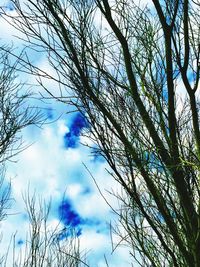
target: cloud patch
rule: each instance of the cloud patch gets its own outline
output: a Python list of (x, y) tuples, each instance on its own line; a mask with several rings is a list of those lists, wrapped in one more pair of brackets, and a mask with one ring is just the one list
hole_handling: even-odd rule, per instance
[(14, 11), (15, 9), (14, 4), (13, 3), (9, 1), (6, 6), (6, 9), (10, 11)]
[(54, 118), (53, 109), (54, 108), (48, 107), (46, 111), (47, 118), (48, 120), (52, 120)]
[(81, 133), (84, 128), (89, 128), (89, 125), (86, 119), (81, 113), (77, 113), (75, 117), (72, 120), (72, 122), (69, 128), (69, 132), (65, 133), (64, 138), (64, 146), (66, 149), (71, 148), (75, 148), (78, 146), (79, 142), (79, 137)]
[(20, 239), (17, 241), (17, 245), (20, 246), (24, 244), (24, 241), (21, 239)]
[(64, 225), (67, 226), (76, 227), (82, 224), (82, 219), (79, 215), (74, 209), (70, 200), (66, 198), (61, 202), (61, 203), (58, 208), (59, 218)]

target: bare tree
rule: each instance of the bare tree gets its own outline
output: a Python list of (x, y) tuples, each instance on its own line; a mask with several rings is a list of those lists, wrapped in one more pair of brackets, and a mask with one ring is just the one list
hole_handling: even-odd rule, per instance
[(86, 267), (90, 266), (86, 263), (85, 254), (80, 251), (79, 242), (76, 231), (70, 227), (68, 228), (63, 228), (61, 223), (56, 225), (52, 225), (49, 219), (50, 203), (47, 204), (45, 201), (40, 200), (36, 202), (36, 197), (35, 193), (32, 198), (28, 192), (24, 199), (26, 206), (26, 212), (28, 216), (28, 221), (29, 231), (26, 240), (21, 241), (21, 250), (17, 249), (16, 240), (17, 233), (14, 235), (12, 240), (14, 249), (9, 248), (7, 253), (2, 261), (3, 266), (10, 266), (10, 264), (15, 267), (82, 267)]
[(40, 111), (36, 108), (30, 107), (27, 102), (27, 101), (31, 95), (30, 92), (25, 92), (23, 85), (16, 82), (16, 70), (18, 61), (11, 63), (9, 60), (9, 54), (1, 50), (0, 69), (0, 171), (1, 175), (0, 182), (0, 221), (6, 216), (6, 211), (9, 207), (10, 189), (10, 185), (6, 186), (6, 182), (4, 182), (5, 172), (5, 165), (6, 161), (10, 159), (25, 148), (22, 141), (21, 132), (22, 129), (29, 125), (37, 125), (41, 124), (43, 120)]
[[(14, 26), (24, 34), (24, 40), (28, 42), (28, 47), (39, 51), (46, 51), (49, 62), (57, 74), (53, 76), (33, 65), (25, 54), (21, 63), (25, 71), (37, 76), (41, 85), (55, 98), (76, 106), (87, 118), (91, 126), (90, 136), (98, 145), (99, 151), (106, 159), (112, 170), (111, 175), (121, 184), (124, 191), (122, 195), (118, 195), (122, 203), (117, 232), (130, 247), (131, 254), (140, 266), (151, 266), (200, 267), (200, 199), (199, 176), (200, 148), (199, 113), (199, 82), (200, 30), (199, 23), (200, 5), (198, 1), (186, 0), (166, 1), (152, 0), (149, 6), (142, 6), (131, 0), (112, 1), (100, 0), (61, 1), (57, 0), (27, 0), (24, 9), (18, 0), (13, 0), (15, 16), (2, 10), (5, 16), (10, 16)], [(53, 95), (43, 83), (44, 77), (58, 82), (58, 95)]]
[[(63, 266), (72, 267), (90, 266), (86, 263), (85, 254), (80, 252), (79, 242), (76, 231), (69, 226), (69, 229), (61, 227), (61, 223), (56, 226), (51, 226), (48, 221), (49, 217), (50, 205), (43, 202), (36, 203), (36, 194), (31, 198), (29, 192), (25, 198), (26, 209), (29, 221), (29, 233), (27, 233), (27, 240), (25, 240), (21, 250), (17, 249), (16, 238), (17, 233), (13, 235), (12, 241), (5, 255), (0, 254), (0, 265), (4, 266), (23, 267), (65, 267)], [(18, 83), (16, 71), (20, 68), (19, 64), (20, 58), (14, 62), (10, 62), (9, 57), (11, 50), (5, 51), (8, 48), (2, 47), (0, 66), (0, 176), (0, 222), (6, 217), (11, 206), (11, 184), (4, 179), (6, 175), (6, 162), (13, 159), (13, 157), (27, 148), (22, 139), (22, 129), (30, 125), (41, 126), (45, 121), (40, 109), (32, 106), (29, 101), (32, 96), (32, 92), (26, 90), (26, 84)], [(2, 234), (6, 234), (3, 230)]]
[[(5, 219), (11, 206), (11, 187), (10, 183), (6, 178), (6, 162), (12, 158), (21, 151), (26, 148), (22, 141), (21, 133), (22, 129), (30, 125), (40, 125), (44, 120), (40, 111), (36, 108), (30, 107), (27, 101), (31, 95), (30, 92), (24, 90), (24, 85), (17, 82), (16, 69), (18, 65), (18, 61), (13, 62), (11, 63), (9, 59), (9, 53), (2, 51), (0, 53), (1, 58), (0, 61), (0, 221)], [(1, 257), (0, 261), (1, 265), (3, 260)], [(2, 46), (0, 49), (5, 49)]]
[(16, 68), (18, 68), (18, 60), (13, 63), (9, 62), (9, 54), (2, 51), (1, 55), (0, 70), (0, 135), (1, 139), (0, 144), (0, 162), (1, 164), (8, 160), (15, 155), (21, 151), (25, 148), (22, 142), (22, 139), (20, 134), (22, 129), (30, 125), (39, 125), (44, 121), (40, 109), (29, 105), (28, 101), (31, 97), (31, 92), (25, 89), (25, 84), (20, 83), (16, 81)]

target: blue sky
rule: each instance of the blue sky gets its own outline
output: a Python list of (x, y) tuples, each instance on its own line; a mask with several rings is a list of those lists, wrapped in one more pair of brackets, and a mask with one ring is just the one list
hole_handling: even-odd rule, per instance
[[(100, 158), (95, 160), (89, 149), (80, 144), (80, 142), (85, 142), (85, 138), (80, 136), (80, 128), (85, 127), (85, 122), (82, 116), (78, 112), (71, 115), (64, 116), (53, 123), (45, 125), (40, 130), (35, 127), (30, 127), (24, 130), (23, 135), (24, 140), (27, 144), (34, 143), (16, 157), (17, 163), (8, 163), (7, 172), (7, 178), (11, 180), (12, 186), (12, 196), (15, 200), (12, 204), (12, 208), (9, 212), (13, 215), (8, 216), (7, 220), (3, 222), (2, 229), (6, 229), (6, 233), (1, 244), (3, 250), (9, 242), (12, 233), (17, 231), (16, 238), (17, 245), (21, 248), (25, 245), (26, 233), (25, 228), (28, 233), (28, 219), (26, 215), (23, 197), (29, 188), (30, 196), (34, 193), (40, 198), (47, 200), (51, 199), (51, 210), (49, 218), (49, 223), (55, 225), (61, 221), (61, 228), (70, 226), (75, 228), (81, 242), (81, 249), (90, 251), (88, 255), (92, 266), (104, 266), (104, 253), (108, 258), (111, 266), (123, 266), (127, 259), (127, 251), (122, 249), (117, 253), (111, 254), (112, 251), (109, 228), (109, 224), (115, 217), (106, 203), (99, 193), (92, 179), (85, 168), (83, 162), (87, 166), (94, 176), (102, 191), (113, 205), (117, 207), (115, 201), (105, 190), (118, 187), (105, 170), (109, 166)], [(68, 239), (68, 233), (62, 237)]]
[[(77, 235), (80, 240), (81, 249), (88, 252), (88, 258), (92, 266), (105, 267), (104, 255), (106, 255), (110, 267), (114, 267), (129, 266), (129, 253), (127, 248), (119, 247), (112, 254), (112, 248), (109, 227), (110, 222), (114, 223), (117, 218), (112, 212), (110, 208), (100, 194), (92, 178), (89, 174), (85, 166), (90, 170), (105, 197), (114, 208), (118, 208), (118, 203), (112, 195), (108, 193), (109, 190), (120, 191), (120, 187), (109, 175), (106, 170), (108, 166), (102, 157), (91, 154), (92, 150), (81, 144), (86, 143), (94, 147), (96, 146), (87, 138), (82, 134), (85, 130), (89, 130), (89, 126), (84, 116), (77, 112), (67, 114), (71, 108), (64, 104), (49, 100), (44, 102), (40, 102), (35, 100), (31, 100), (34, 105), (41, 107), (47, 119), (46, 124), (39, 128), (33, 126), (25, 129), (22, 133), (24, 142), (30, 146), (15, 158), (15, 162), (9, 162), (7, 165), (7, 181), (11, 180), (12, 186), (12, 196), (14, 200), (7, 220), (2, 222), (1, 228), (4, 235), (0, 247), (0, 251), (5, 251), (10, 241), (12, 234), (16, 232), (16, 243), (18, 248), (22, 248), (25, 246), (26, 234), (28, 231), (28, 219), (26, 215), (25, 206), (23, 197), (29, 188), (30, 195), (35, 192), (38, 198), (44, 199), (48, 202), (51, 198), (51, 209), (49, 219), (49, 224), (53, 226), (60, 224), (61, 230), (70, 226), (75, 228)], [(7, 43), (12, 44), (20, 51), (23, 46), (23, 41), (13, 36), (22, 36), (0, 17), (0, 40), (1, 44)], [(34, 52), (30, 55), (33, 60), (37, 61), (37, 65), (48, 73), (53, 73), (54, 71), (48, 64), (47, 60), (43, 54), (36, 58)], [(57, 89), (56, 83), (50, 80), (43, 81), (46, 86), (52, 93), (56, 93)], [(36, 84), (35, 78), (23, 74), (18, 78), (31, 84)], [(8, 12), (15, 12), (9, 1), (3, 0), (7, 6)], [(182, 89), (182, 85), (180, 82), (177, 87), (177, 93), (185, 97)], [(62, 231), (60, 239), (69, 238), (69, 232)], [(41, 88), (33, 87), (34, 92), (41, 92), (46, 95)], [(113, 236), (114, 243), (119, 243), (117, 237)]]
[[(15, 158), (13, 162), (8, 162), (7, 167), (7, 181), (11, 181), (12, 206), (7, 220), (2, 222), (1, 229), (4, 234), (0, 246), (0, 250), (3, 254), (9, 244), (12, 234), (16, 233), (16, 246), (23, 249), (28, 231), (28, 219), (26, 215), (26, 210), (23, 197), (29, 191), (30, 196), (35, 193), (38, 199), (40, 198), (44, 199), (48, 202), (51, 198), (51, 209), (49, 217), (49, 224), (55, 225), (60, 222), (61, 229), (70, 226), (75, 228), (80, 240), (81, 249), (89, 251), (88, 258), (92, 266), (96, 266), (101, 267), (106, 266), (104, 259), (105, 254), (111, 267), (128, 266), (128, 249), (120, 248), (113, 254), (112, 249), (109, 228), (110, 222), (114, 222), (115, 216), (105, 201), (100, 194), (92, 178), (89, 174), (84, 165), (86, 165), (94, 177), (102, 192), (113, 207), (117, 207), (117, 200), (106, 191), (111, 189), (120, 190), (119, 186), (108, 174), (106, 170), (108, 167), (102, 156), (93, 155), (91, 150), (80, 143), (86, 143), (95, 147), (93, 143), (82, 134), (84, 130), (89, 130), (89, 126), (85, 118), (79, 112), (75, 112), (68, 114), (70, 107), (55, 101), (50, 101), (40, 102), (35, 100), (31, 100), (32, 104), (41, 107), (47, 120), (45, 124), (40, 128), (32, 126), (23, 130), (22, 134), (25, 145), (31, 145)], [(1, 44), (6, 43), (15, 45), (19, 51), (23, 46), (23, 42), (13, 36), (21, 35), (1, 18), (0, 19)], [(53, 71), (48, 65), (45, 57), (42, 55), (37, 60), (38, 65), (49, 72)], [(34, 78), (23, 74), (17, 79), (32, 83), (36, 83)], [(53, 91), (56, 85), (51, 81), (45, 81), (48, 88)], [(8, 8), (8, 12), (15, 12), (9, 1), (4, 1)], [(63, 232), (63, 235), (59, 238), (68, 238), (68, 234)], [(43, 89), (33, 87), (37, 92)], [(35, 60), (33, 53), (31, 58)]]

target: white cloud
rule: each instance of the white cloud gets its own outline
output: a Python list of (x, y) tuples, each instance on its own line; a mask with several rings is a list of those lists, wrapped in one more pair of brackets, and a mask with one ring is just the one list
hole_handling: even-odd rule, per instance
[[(117, 205), (115, 199), (105, 192), (105, 189), (117, 188), (117, 184), (113, 181), (106, 171), (107, 164), (103, 162), (91, 162), (90, 152), (88, 148), (79, 145), (76, 149), (64, 149), (63, 142), (63, 134), (69, 130), (64, 119), (60, 119), (55, 123), (44, 126), (42, 130), (35, 130), (34, 137), (35, 143), (19, 155), (17, 164), (10, 163), (8, 166), (8, 176), (12, 178), (12, 195), (16, 201), (11, 212), (19, 212), (13, 217), (8, 217), (8, 220), (3, 224), (9, 233), (18, 229), (20, 224), (20, 230), (18, 233), (19, 238), (24, 238), (25, 233), (28, 228), (27, 222), (24, 218), (24, 202), (21, 194), (27, 192), (28, 185), (30, 196), (36, 189), (36, 197), (38, 193), (43, 198), (48, 200), (51, 196), (53, 212), (51, 215), (51, 219), (55, 226), (58, 221), (56, 207), (62, 199), (64, 193), (72, 200), (75, 210), (86, 220), (86, 224), (82, 225), (83, 231), (81, 238), (81, 242), (85, 249), (93, 249), (93, 254), (91, 254), (91, 258), (95, 257), (98, 261), (102, 261), (104, 252), (111, 251), (110, 242), (110, 236), (103, 233), (96, 233), (97, 229), (105, 227), (106, 221), (110, 221), (113, 217), (109, 207), (98, 191), (92, 179), (81, 162), (84, 162), (96, 179), (102, 191), (113, 205)], [(25, 133), (24, 137), (29, 144), (32, 140), (33, 136), (33, 131), (31, 127)], [(87, 226), (87, 221), (99, 220), (100, 225), (93, 224)], [(8, 237), (0, 246), (8, 244)], [(85, 188), (89, 188), (88, 192), (84, 193)]]

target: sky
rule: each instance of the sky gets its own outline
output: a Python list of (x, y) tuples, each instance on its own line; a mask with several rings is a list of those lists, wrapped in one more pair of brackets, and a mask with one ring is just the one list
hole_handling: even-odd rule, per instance
[[(18, 252), (26, 246), (26, 240), (29, 229), (29, 223), (24, 200), (28, 193), (31, 196), (35, 194), (37, 201), (41, 200), (51, 201), (51, 207), (48, 222), (50, 226), (55, 227), (59, 226), (60, 231), (69, 227), (74, 228), (80, 241), (80, 246), (81, 250), (87, 252), (88, 259), (90, 266), (99, 267), (107, 267), (104, 257), (105, 255), (110, 267), (130, 266), (129, 249), (121, 246), (119, 246), (113, 253), (113, 247), (111, 243), (110, 226), (110, 222), (114, 225), (118, 218), (106, 202), (105, 198), (115, 210), (119, 207), (116, 198), (109, 193), (112, 189), (116, 192), (120, 192), (120, 186), (111, 177), (108, 173), (109, 167), (102, 157), (93, 153), (91, 149), (82, 144), (87, 142), (91, 147), (95, 147), (93, 143), (82, 134), (90, 128), (84, 116), (77, 112), (69, 113), (71, 107), (53, 100), (47, 100), (43, 102), (31, 99), (31, 104), (40, 107), (47, 120), (41, 127), (31, 126), (22, 131), (24, 143), (28, 148), (18, 155), (12, 162), (8, 162), (6, 176), (7, 181), (11, 181), (11, 189), (12, 203), (8, 218), (0, 224), (3, 237), (0, 246), (0, 250), (2, 254), (5, 252), (13, 235), (15, 236), (15, 244)], [(0, 44), (12, 44), (19, 52), (23, 47), (23, 41), (14, 36), (22, 37), (20, 34), (0, 17)], [(49, 66), (46, 58), (43, 54), (36, 58), (36, 54), (32, 52), (31, 59), (36, 60), (39, 67), (43, 69), (48, 73), (53, 73), (53, 69)], [(23, 80), (30, 84), (36, 84), (35, 78), (24, 74), (19, 74), (18, 81)], [(58, 86), (52, 81), (45, 81), (46, 87), (52, 92), (56, 92)], [(7, 7), (8, 12), (12, 13), (16, 12), (8, 0), (1, 0), (0, 2)], [(68, 232), (64, 230), (60, 236), (61, 240), (70, 238)], [(182, 88), (183, 86), (180, 82), (177, 87), (177, 92), (184, 97)], [(117, 236), (113, 235), (112, 240), (116, 245), (119, 241)], [(42, 88), (32, 87), (34, 91), (44, 93)], [(146, 1), (140, 1), (142, 4)], [(104, 195), (105, 199), (101, 196)]]
[[(87, 252), (89, 263), (93, 266), (103, 267), (106, 266), (104, 256), (106, 256), (110, 267), (128, 266), (129, 258), (128, 250), (122, 247), (118, 248), (113, 254), (112, 249), (110, 233), (110, 223), (114, 223), (117, 218), (105, 200), (101, 195), (93, 179), (94, 178), (104, 196), (114, 208), (118, 207), (117, 200), (107, 191), (111, 190), (120, 190), (119, 185), (111, 178), (105, 169), (110, 169), (104, 159), (100, 156), (92, 154), (92, 150), (81, 144), (86, 143), (93, 145), (90, 140), (81, 135), (89, 127), (84, 117), (78, 112), (67, 114), (70, 108), (63, 104), (53, 101), (40, 102), (35, 100), (31, 100), (33, 104), (41, 108), (44, 115), (47, 119), (44, 125), (40, 127), (31, 126), (23, 130), (22, 133), (24, 144), (29, 147), (14, 158), (13, 161), (7, 163), (6, 180), (11, 182), (11, 209), (8, 211), (9, 215), (6, 220), (2, 221), (0, 225), (3, 236), (0, 245), (1, 256), (6, 251), (12, 237), (15, 236), (15, 244), (17, 251), (24, 248), (26, 244), (27, 234), (29, 230), (29, 223), (24, 200), (28, 194), (31, 196), (35, 194), (37, 201), (41, 199), (47, 202), (51, 200), (51, 206), (48, 223), (50, 225), (55, 226), (59, 225), (61, 230), (70, 226), (76, 229), (76, 233), (80, 240), (80, 249)], [(23, 41), (15, 37), (15, 35), (20, 36), (20, 34), (0, 17), (0, 44), (12, 44), (20, 51), (23, 47)], [(41, 58), (37, 58), (38, 65), (47, 70), (52, 71), (49, 67), (45, 59), (41, 54)], [(35, 82), (33, 78), (24, 74), (19, 74), (18, 81), (24, 80), (29, 83)], [(3, 1), (9, 12), (15, 12), (9, 1)], [(55, 85), (50, 80), (47, 85), (53, 90)], [(113, 236), (113, 242), (117, 244), (117, 237)], [(69, 238), (67, 232), (62, 238)], [(34, 53), (30, 56), (34, 59)]]

